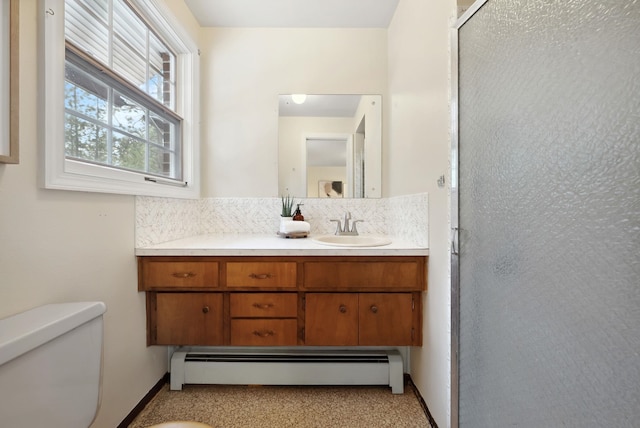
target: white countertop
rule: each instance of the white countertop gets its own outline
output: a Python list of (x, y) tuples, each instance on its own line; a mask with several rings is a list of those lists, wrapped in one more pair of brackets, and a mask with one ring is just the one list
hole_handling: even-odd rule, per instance
[(150, 246), (136, 248), (135, 256), (428, 256), (429, 252), (428, 248), (418, 246), (408, 241), (389, 237), (392, 242), (388, 245), (373, 247), (344, 247), (324, 245), (313, 241), (312, 237), (292, 239), (283, 238), (276, 235), (248, 234), (218, 234), (196, 236), (162, 243)]

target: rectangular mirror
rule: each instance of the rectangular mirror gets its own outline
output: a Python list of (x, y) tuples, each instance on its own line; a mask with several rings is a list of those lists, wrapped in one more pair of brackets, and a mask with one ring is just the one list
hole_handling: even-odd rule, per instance
[(382, 164), (381, 160), (382, 134), (382, 104), (380, 95), (324, 95), (288, 94), (279, 96), (279, 121), (278, 125), (279, 145), (279, 194), (311, 198), (381, 198)]

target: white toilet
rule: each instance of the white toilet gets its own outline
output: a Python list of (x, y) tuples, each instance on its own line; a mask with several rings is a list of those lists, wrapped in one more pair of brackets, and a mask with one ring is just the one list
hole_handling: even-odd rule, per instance
[(99, 406), (102, 368), (103, 316), (107, 306), (101, 302), (79, 302), (46, 305), (0, 320), (0, 425), (14, 428), (86, 428), (93, 422)]

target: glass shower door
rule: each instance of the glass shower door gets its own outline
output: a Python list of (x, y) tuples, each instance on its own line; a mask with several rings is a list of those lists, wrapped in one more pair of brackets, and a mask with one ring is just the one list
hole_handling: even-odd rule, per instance
[(488, 0), (458, 28), (458, 48), (459, 256), (453, 255), (454, 278), (459, 274), (459, 287), (452, 287), (459, 300), (459, 336), (457, 373), (459, 405), (457, 415), (461, 428), (592, 426), (633, 427), (640, 422), (640, 1), (600, 0), (528, 1)]

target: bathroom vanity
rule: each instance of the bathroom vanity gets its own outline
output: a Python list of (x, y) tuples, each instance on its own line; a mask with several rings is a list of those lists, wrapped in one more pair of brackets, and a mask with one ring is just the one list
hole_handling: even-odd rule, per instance
[(147, 345), (282, 346), (420, 346), (422, 342), (422, 294), (426, 289), (428, 250), (396, 239), (389, 245), (378, 247), (352, 248), (332, 247), (315, 243), (310, 239), (284, 239), (273, 236), (253, 235), (217, 235), (191, 238), (137, 249), (139, 280), (139, 290), (146, 292), (147, 314)]

